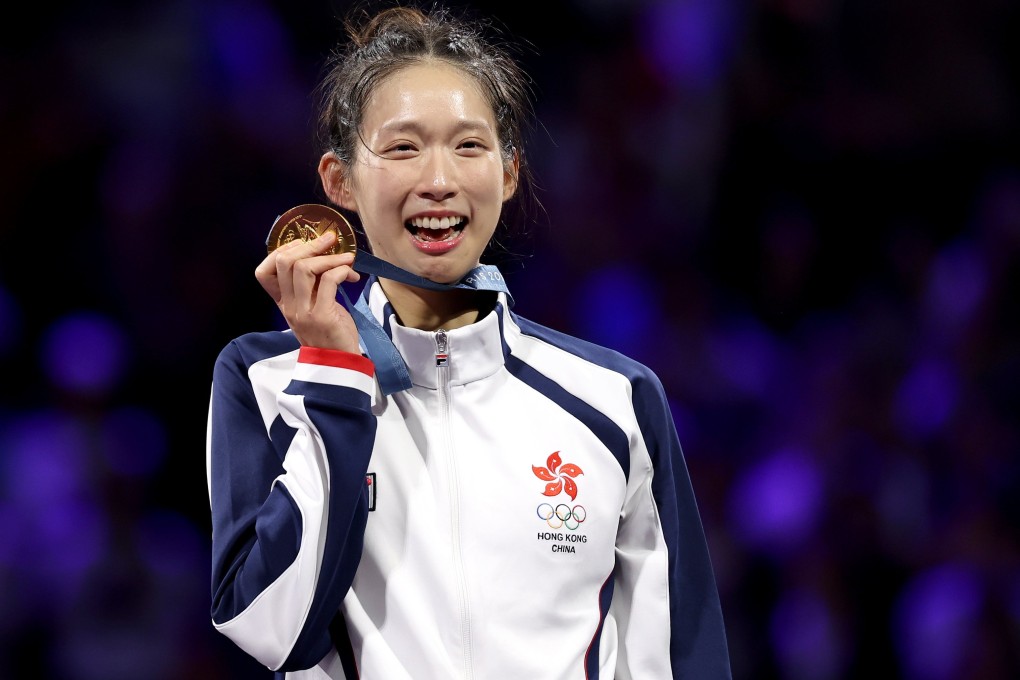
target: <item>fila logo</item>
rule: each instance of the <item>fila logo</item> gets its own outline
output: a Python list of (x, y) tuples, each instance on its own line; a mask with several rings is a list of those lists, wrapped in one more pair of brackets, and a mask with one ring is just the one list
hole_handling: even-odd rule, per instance
[(368, 510), (373, 512), (376, 508), (376, 490), (377, 486), (376, 473), (367, 473), (365, 479), (368, 496)]

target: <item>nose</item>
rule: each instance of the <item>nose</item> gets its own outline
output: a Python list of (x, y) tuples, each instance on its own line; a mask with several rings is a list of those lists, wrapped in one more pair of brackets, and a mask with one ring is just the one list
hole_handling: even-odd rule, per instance
[(423, 163), (422, 171), (418, 183), (417, 193), (421, 196), (434, 201), (443, 201), (457, 194), (458, 188), (455, 163), (441, 151), (433, 151), (426, 154)]

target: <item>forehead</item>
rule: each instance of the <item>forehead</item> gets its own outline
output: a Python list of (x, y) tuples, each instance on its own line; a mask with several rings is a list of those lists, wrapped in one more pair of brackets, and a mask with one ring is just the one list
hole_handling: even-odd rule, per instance
[(366, 131), (382, 126), (390, 126), (413, 122), (418, 123), (452, 118), (464, 121), (483, 123), (494, 130), (494, 115), (491, 107), (475, 77), (453, 65), (438, 61), (427, 61), (410, 65), (391, 73), (376, 86), (366, 105), (363, 122)]

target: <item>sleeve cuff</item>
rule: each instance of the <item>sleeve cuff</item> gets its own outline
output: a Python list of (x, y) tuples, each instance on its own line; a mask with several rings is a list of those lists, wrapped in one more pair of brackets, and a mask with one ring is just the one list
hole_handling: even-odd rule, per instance
[(299, 363), (357, 371), (369, 377), (374, 377), (374, 363), (368, 358), (360, 354), (356, 354), (340, 350), (303, 346), (299, 350), (298, 361)]

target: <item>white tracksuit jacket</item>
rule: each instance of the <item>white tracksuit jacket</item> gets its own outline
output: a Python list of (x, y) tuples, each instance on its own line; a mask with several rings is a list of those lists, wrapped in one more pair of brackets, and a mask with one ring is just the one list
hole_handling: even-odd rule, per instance
[(374, 276), (368, 283), (369, 305), (407, 362), (414, 387), (386, 397), (378, 391), (372, 361), (357, 354), (300, 347), (290, 331), (244, 334), (223, 349), (214, 368), (207, 447), (213, 549), (212, 620), (217, 629), (281, 678), (361, 678), (365, 680), (532, 680), (730, 678), (729, 662), (720, 604), (695, 498), (661, 384), (652, 371), (618, 353), (541, 327), (512, 313), (502, 293), (494, 311), (472, 325), (447, 332), (447, 347), (437, 347), (438, 333), (401, 327)]

